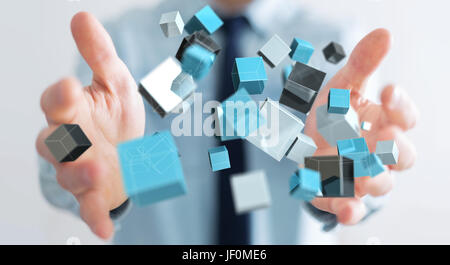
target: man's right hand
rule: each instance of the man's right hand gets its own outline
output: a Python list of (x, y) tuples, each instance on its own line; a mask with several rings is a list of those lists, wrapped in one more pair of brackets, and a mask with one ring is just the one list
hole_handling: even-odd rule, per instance
[[(119, 206), (127, 199), (121, 177), (116, 146), (119, 142), (143, 136), (145, 125), (145, 114), (144, 105), (133, 78), (126, 66), (119, 58), (110, 37), (98, 20), (88, 13), (82, 12), (74, 16), (71, 23), (73, 37), (81, 54), (93, 72), (92, 84), (83, 88), (77, 79), (71, 78), (66, 78), (47, 88), (41, 98), (41, 105), (49, 126), (40, 132), (36, 142), (36, 146), (39, 154), (52, 163), (56, 170), (58, 183), (65, 189), (72, 193), (80, 204), (80, 215), (95, 234), (104, 239), (110, 238), (114, 231), (112, 222), (109, 216), (109, 211)], [(47, 137), (61, 124), (78, 124), (93, 144), (87, 151), (74, 162), (58, 163), (52, 156), (44, 142)]]

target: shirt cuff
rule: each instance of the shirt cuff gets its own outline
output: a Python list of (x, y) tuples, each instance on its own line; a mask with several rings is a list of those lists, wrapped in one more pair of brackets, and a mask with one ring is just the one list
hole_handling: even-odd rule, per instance
[(110, 211), (110, 217), (116, 226), (117, 225), (118, 225), (120, 220), (122, 220), (129, 212), (131, 208), (131, 203), (129, 199), (128, 199), (118, 207)]

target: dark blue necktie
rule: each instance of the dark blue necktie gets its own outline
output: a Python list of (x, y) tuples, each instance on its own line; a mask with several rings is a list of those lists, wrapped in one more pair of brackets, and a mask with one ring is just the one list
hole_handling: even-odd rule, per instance
[[(242, 140), (234, 140), (225, 142), (230, 158), (231, 168), (226, 170), (220, 171), (218, 185), (219, 210), (218, 221), (218, 243), (222, 245), (244, 245), (249, 244), (249, 218), (248, 214), (236, 215), (234, 208), (231, 191), (230, 182), (230, 177), (232, 174), (241, 173), (245, 171), (246, 160), (244, 152), (244, 148)], [(218, 94), (218, 100), (221, 102), (234, 93), (234, 90), (231, 77), (231, 73), (235, 58), (240, 57), (239, 48), (239, 38), (242, 32), (249, 23), (243, 16), (237, 17), (224, 19), (224, 24), (222, 29), (224, 33), (225, 41), (224, 50), (225, 58), (221, 70), (221, 74), (218, 86), (220, 90)]]

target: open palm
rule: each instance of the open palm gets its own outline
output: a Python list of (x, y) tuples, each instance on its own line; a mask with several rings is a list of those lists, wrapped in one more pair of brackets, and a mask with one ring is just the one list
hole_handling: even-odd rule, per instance
[[(123, 186), (121, 178), (116, 147), (119, 142), (142, 136), (144, 132), (145, 122), (145, 113), (142, 99), (138, 92), (135, 82), (125, 65), (118, 57), (111, 39), (101, 24), (91, 15), (87, 13), (78, 13), (72, 20), (72, 33), (81, 54), (93, 71), (93, 80), (91, 85), (83, 88), (75, 78), (66, 78), (46, 89), (41, 98), (41, 106), (46, 116), (48, 123), (48, 128), (42, 130), (36, 142), (38, 152), (45, 158), (53, 164), (56, 170), (58, 183), (75, 196), (80, 205), (80, 215), (94, 233), (103, 238), (109, 238), (113, 231), (113, 225), (109, 217), (109, 211), (121, 205), (127, 199)], [(60, 124), (79, 124), (87, 136), (93, 144), (80, 158), (73, 162), (59, 163), (54, 159), (43, 142)]]
[(403, 91), (391, 85), (384, 88), (381, 94), (381, 105), (371, 102), (364, 98), (365, 85), (368, 79), (377, 68), (390, 49), (391, 38), (389, 32), (384, 29), (377, 29), (362, 39), (353, 51), (347, 63), (328, 83), (320, 92), (306, 121), (305, 133), (314, 139), (318, 148), (315, 155), (337, 155), (337, 148), (330, 146), (317, 130), (316, 123), (316, 108), (327, 103), (330, 88), (351, 89), (351, 105), (358, 114), (360, 122), (365, 121), (372, 123), (371, 131), (363, 131), (362, 135), (366, 140), (371, 152), (375, 151), (377, 141), (394, 139), (400, 150), (399, 160), (396, 165), (390, 166), (388, 170), (374, 178), (367, 177), (357, 178), (355, 182), (355, 198), (317, 198), (312, 201), (313, 205), (320, 209), (337, 215), (339, 222), (346, 224), (354, 224), (358, 222), (364, 217), (366, 210), (361, 198), (366, 195), (379, 196), (386, 194), (392, 189), (393, 179), (390, 170), (403, 170), (412, 166), (415, 159), (415, 147), (404, 137), (404, 131), (411, 129), (415, 124), (418, 114), (415, 105)]

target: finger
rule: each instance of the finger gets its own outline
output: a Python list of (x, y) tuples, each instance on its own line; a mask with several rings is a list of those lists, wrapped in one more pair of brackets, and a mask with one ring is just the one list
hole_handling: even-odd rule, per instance
[(364, 85), (367, 80), (377, 68), (389, 51), (391, 44), (391, 35), (388, 30), (380, 28), (373, 31), (364, 37), (357, 45), (354, 49), (347, 63), (330, 81), (327, 87), (342, 88), (356, 90), (363, 93)]
[(78, 80), (74, 78), (65, 78), (47, 88), (42, 95), (40, 103), (43, 111), (49, 124), (55, 124), (70, 123), (74, 118), (77, 112), (77, 108), (79, 100), (82, 95), (82, 87)]
[(109, 238), (113, 235), (114, 226), (110, 218), (109, 213), (109, 209), (101, 193), (95, 190), (91, 190), (77, 197), (80, 204), (80, 215), (81, 217), (95, 234), (101, 238), (105, 240)]
[(96, 187), (100, 186), (102, 178), (104, 174), (100, 163), (95, 161), (87, 160), (78, 163), (72, 164), (65, 164), (61, 166), (58, 172), (57, 177), (58, 183), (65, 189), (69, 191), (75, 195), (80, 194)]
[(366, 214), (367, 210), (363, 202), (358, 198), (316, 198), (311, 202), (313, 206), (319, 209), (336, 215), (339, 222), (346, 225), (350, 225), (358, 223)]
[(362, 197), (368, 194), (375, 197), (384, 195), (390, 192), (393, 188), (394, 183), (392, 174), (386, 171), (372, 178), (368, 177), (356, 178), (355, 181), (355, 193), (357, 197)]
[(77, 45), (78, 49), (85, 60), (94, 73), (94, 80), (101, 83), (105, 87), (113, 91), (117, 88), (126, 88), (134, 81), (126, 66), (120, 59), (117, 54), (112, 40), (106, 30), (94, 16), (86, 12), (80, 12), (75, 15), (72, 20), (71, 25), (72, 34)]
[(381, 95), (381, 100), (382, 106), (390, 122), (398, 126), (404, 130), (412, 129), (415, 125), (419, 116), (419, 112), (416, 106), (412, 100), (405, 91), (399, 88), (392, 85), (389, 85), (384, 88)]
[(388, 166), (390, 169), (398, 171), (405, 170), (410, 168), (414, 165), (417, 155), (415, 147), (410, 141), (399, 127), (395, 126), (389, 126), (379, 130), (373, 134), (368, 135), (366, 139), (369, 145), (369, 149), (375, 151), (377, 141), (394, 140), (399, 150), (399, 154), (397, 164)]

